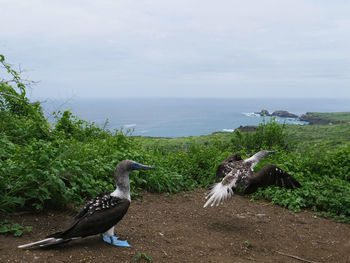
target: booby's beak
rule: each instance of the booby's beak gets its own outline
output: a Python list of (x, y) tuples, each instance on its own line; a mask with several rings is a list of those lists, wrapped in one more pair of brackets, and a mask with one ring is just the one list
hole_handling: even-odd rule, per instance
[(131, 170), (147, 170), (154, 169), (153, 167), (145, 165), (135, 162), (134, 162), (132, 166)]

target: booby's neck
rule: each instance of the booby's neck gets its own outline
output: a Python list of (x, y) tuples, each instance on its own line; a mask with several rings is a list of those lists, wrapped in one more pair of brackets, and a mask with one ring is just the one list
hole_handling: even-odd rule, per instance
[(131, 202), (130, 190), (130, 186), (129, 175), (130, 171), (124, 171), (121, 173), (119, 173), (118, 168), (115, 173), (116, 174), (115, 178), (116, 184), (116, 190), (110, 194), (112, 195), (111, 196), (117, 197), (123, 199), (127, 199)]

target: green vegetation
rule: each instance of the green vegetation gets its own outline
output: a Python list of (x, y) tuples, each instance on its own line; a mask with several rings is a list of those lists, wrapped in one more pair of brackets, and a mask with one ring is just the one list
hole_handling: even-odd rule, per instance
[(153, 262), (153, 260), (148, 254), (139, 252), (138, 253), (134, 259), (134, 262), (140, 262), (142, 260), (149, 262)]
[(349, 112), (343, 112), (329, 113), (325, 113), (307, 112), (309, 113), (305, 114), (306, 117), (312, 120), (318, 120), (323, 121), (321, 120), (327, 121), (330, 123), (342, 122), (346, 122), (349, 123), (350, 121), (350, 116)]
[[(172, 193), (194, 189), (198, 187), (207, 187), (214, 182), (217, 165), (234, 152), (239, 152), (244, 158), (261, 149), (278, 150), (277, 154), (262, 162), (257, 168), (258, 169), (268, 162), (274, 163), (287, 171), (300, 181), (303, 187), (294, 191), (270, 187), (255, 194), (252, 198), (264, 198), (284, 207), (295, 210), (310, 209), (345, 222), (350, 222), (350, 123), (345, 123), (336, 125), (316, 126), (278, 125), (273, 118), (260, 124), (255, 132), (216, 133), (211, 135), (171, 139), (164, 138), (132, 137), (120, 130), (110, 131), (77, 118), (69, 111), (55, 113), (56, 123), (50, 124), (44, 117), (40, 103), (31, 103), (26, 96), (26, 86), (16, 71), (0, 55), (0, 61), (11, 79), (0, 81), (0, 212), (7, 213), (23, 209), (32, 209), (41, 210), (48, 206), (61, 207), (71, 203), (79, 206), (87, 199), (93, 197), (102, 191), (112, 191), (114, 187), (113, 175), (115, 164), (124, 159), (130, 159), (157, 167), (152, 173), (133, 172), (131, 179), (132, 196), (136, 198), (139, 191), (147, 191)], [(349, 118), (349, 113), (342, 115), (344, 119)], [(7, 227), (8, 232), (16, 227)]]
[(21, 236), (24, 232), (28, 232), (31, 231), (32, 227), (30, 226), (23, 226), (16, 223), (13, 223), (8, 220), (4, 220), (0, 222), (0, 234), (10, 233), (14, 233), (12, 234), (17, 237)]
[[(287, 135), (291, 142), (292, 142), (300, 149), (307, 149), (312, 151), (312, 148), (316, 148), (322, 146), (334, 149), (343, 145), (350, 145), (350, 123), (341, 123), (343, 124), (331, 125), (288, 125), (286, 131), (287, 129)], [(347, 113), (348, 117), (350, 117), (350, 113)]]

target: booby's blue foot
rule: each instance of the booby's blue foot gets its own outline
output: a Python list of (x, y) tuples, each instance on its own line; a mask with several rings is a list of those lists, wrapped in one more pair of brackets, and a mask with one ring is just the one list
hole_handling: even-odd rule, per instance
[(131, 245), (126, 241), (118, 240), (119, 237), (114, 236), (110, 236), (110, 237), (103, 234), (102, 233), (102, 237), (104, 241), (112, 245), (122, 247), (131, 247)]

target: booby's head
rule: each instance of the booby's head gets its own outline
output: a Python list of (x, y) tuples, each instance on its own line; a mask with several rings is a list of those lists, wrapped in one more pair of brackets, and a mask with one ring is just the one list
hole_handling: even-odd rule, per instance
[(116, 176), (120, 175), (129, 174), (131, 171), (136, 170), (145, 170), (154, 169), (153, 167), (141, 164), (136, 162), (132, 160), (122, 160), (116, 167), (115, 174)]
[(130, 187), (129, 174), (134, 170), (147, 170), (154, 169), (153, 167), (141, 164), (138, 163), (132, 160), (122, 160), (116, 167), (114, 176), (117, 187), (116, 191), (111, 194), (115, 196), (127, 198), (130, 200)]
[(130, 172), (134, 170), (145, 170), (154, 169), (153, 167), (141, 164), (136, 162), (132, 160), (123, 160), (116, 166), (115, 173), (115, 179), (118, 184), (119, 179), (124, 178), (128, 179), (129, 175)]

